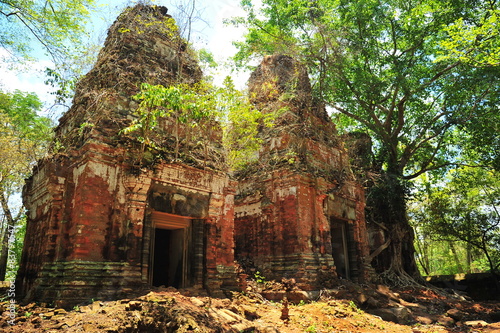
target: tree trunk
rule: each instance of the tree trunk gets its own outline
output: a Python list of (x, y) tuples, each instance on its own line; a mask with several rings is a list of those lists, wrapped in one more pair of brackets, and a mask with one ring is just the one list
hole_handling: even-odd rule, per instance
[[(414, 235), (413, 230), (406, 219), (406, 218), (389, 226), (389, 236), (392, 246), (388, 247), (390, 251), (380, 254), (387, 256), (386, 261), (390, 261), (390, 265), (382, 275), (382, 276), (386, 275), (389, 281), (393, 283), (405, 285), (407, 282), (410, 283), (412, 279), (417, 279), (421, 276), (415, 263)], [(396, 281), (390, 281), (392, 278)]]
[(7, 220), (7, 225), (2, 236), (0, 258), (0, 281), (4, 281), (6, 275), (8, 258), (9, 244), (9, 238), (15, 226), (15, 219), (13, 218), (12, 213), (8, 205), (7, 199), (5, 197), (4, 193), (0, 189), (0, 203), (2, 207), (4, 215)]
[(466, 273), (472, 273), (472, 260), (471, 245), (468, 243), (466, 243)]
[(390, 240), (390, 245), (372, 260), (372, 265), (386, 283), (394, 285), (410, 285), (415, 283), (421, 277), (415, 261), (414, 232), (408, 221), (406, 209), (406, 186), (401, 182), (402, 177), (392, 174), (384, 174), (381, 178), (378, 183), (368, 190), (367, 203), (368, 208), (367, 217), (368, 222), (373, 221), (384, 226), (386, 240)]
[(459, 259), (458, 254), (454, 245), (452, 241), (448, 241), (448, 244), (455, 260), (456, 265), (458, 274), (459, 273), (466, 273), (463, 268), (461, 264), (461, 260)]

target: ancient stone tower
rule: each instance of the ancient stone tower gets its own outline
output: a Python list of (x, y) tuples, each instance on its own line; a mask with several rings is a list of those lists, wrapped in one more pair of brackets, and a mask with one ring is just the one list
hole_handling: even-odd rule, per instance
[(269, 279), (294, 278), (303, 290), (317, 290), (333, 285), (337, 277), (361, 281), (367, 280), (367, 272), (363, 259), (368, 253), (364, 215), (364, 190), (356, 181), (351, 171), (347, 152), (324, 108), (312, 100), (310, 83), (305, 68), (288, 56), (267, 56), (251, 76), (249, 86), (251, 100), (261, 112), (276, 112), (278, 116), (275, 127), (262, 129), (261, 133), (264, 143), (253, 171), (240, 175), (235, 203), (236, 256), (238, 260), (251, 266)]
[(348, 155), (323, 107), (312, 100), (310, 83), (305, 69), (289, 56), (267, 56), (251, 77), (249, 87), (251, 100), (261, 112), (277, 114), (275, 127), (261, 129), (260, 135), (264, 143), (257, 163), (249, 166), (233, 178), (229, 177), (221, 144), (221, 131), (216, 122), (211, 120), (213, 130), (208, 133), (181, 125), (171, 116), (159, 119), (159, 125), (149, 132), (156, 142), (147, 149), (138, 135), (122, 131), (137, 118), (138, 102), (132, 97), (139, 92), (142, 83), (167, 86), (179, 83), (193, 84), (201, 79), (202, 73), (186, 43), (179, 37), (175, 24), (164, 7), (137, 5), (121, 14), (110, 29), (104, 46), (94, 67), (78, 84), (71, 109), (59, 121), (53, 153), (38, 164), (24, 189), (23, 199), (28, 211), (26, 239), (17, 281), (18, 295), (26, 301), (33, 300), (70, 305), (95, 299), (118, 298), (144, 287), (163, 286), (203, 288), (213, 295), (238, 288), (237, 259), (243, 268), (260, 271), (268, 279), (294, 278), (302, 290), (319, 290), (333, 285), (341, 278), (364, 281), (367, 275), (363, 260), (368, 252), (364, 219), (364, 193), (351, 172)]
[[(63, 304), (73, 304), (92, 299), (117, 298), (143, 286), (201, 287), (216, 294), (225, 288), (234, 288), (236, 284), (234, 261), (233, 210), (234, 182), (230, 181), (220, 160), (220, 135), (209, 138), (210, 156), (205, 156), (206, 147), (198, 147), (195, 140), (180, 139), (180, 154), (174, 155), (170, 148), (174, 140), (171, 121), (165, 119), (156, 136), (162, 138), (163, 150), (143, 151), (136, 139), (121, 134), (120, 130), (129, 125), (138, 106), (132, 96), (138, 93), (141, 83), (169, 85), (181, 82), (191, 84), (201, 79), (201, 71), (184, 41), (177, 34), (174, 22), (164, 7), (137, 5), (121, 14), (110, 29), (106, 41), (95, 66), (78, 84), (72, 107), (61, 119), (56, 131), (57, 143), (61, 148), (39, 163), (25, 187), (23, 197), (28, 213), (26, 240), (18, 277), (19, 294), (26, 300), (58, 301)], [(191, 137), (200, 133), (190, 132)]]

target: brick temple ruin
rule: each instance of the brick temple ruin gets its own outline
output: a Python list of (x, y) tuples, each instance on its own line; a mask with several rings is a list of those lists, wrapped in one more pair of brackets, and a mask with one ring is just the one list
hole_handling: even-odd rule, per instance
[[(235, 226), (236, 254), (239, 261), (252, 263), (267, 277), (279, 280), (283, 278), (294, 278), (302, 290), (319, 290), (333, 284), (336, 276), (358, 281), (366, 280), (368, 271), (364, 267), (363, 259), (368, 253), (364, 215), (365, 202), (363, 189), (356, 181), (350, 168), (348, 155), (336, 133), (336, 129), (322, 105), (314, 102), (311, 93), (311, 86), (305, 69), (289, 56), (267, 56), (249, 79), (249, 93), (252, 101), (262, 113), (282, 110), (274, 127), (262, 129), (261, 134), (265, 143), (259, 153), (259, 166), (250, 174), (239, 179), (235, 202)], [(269, 95), (269, 89), (279, 92)]]
[[(189, 48), (172, 27), (172, 20), (165, 7), (137, 5), (121, 14), (111, 27), (95, 66), (78, 84), (71, 109), (60, 119), (55, 141), (59, 148), (37, 165), (23, 192), (28, 218), (25, 242), (17, 283), (20, 297), (26, 300), (75, 304), (91, 300), (123, 297), (144, 287), (159, 286), (203, 288), (213, 295), (222, 295), (222, 290), (239, 290), (246, 273), (258, 271), (268, 279), (293, 278), (302, 290), (318, 290), (333, 286), (340, 277), (361, 282), (367, 280), (369, 271), (363, 261), (368, 254), (367, 232), (364, 217), (364, 191), (352, 173), (347, 152), (323, 106), (313, 100), (306, 70), (290, 57), (277, 55), (266, 57), (251, 76), (249, 86), (251, 100), (261, 112), (281, 111), (274, 127), (261, 129), (262, 146), (257, 163), (245, 172), (231, 176), (224, 161), (220, 134), (213, 134), (203, 148), (196, 144), (197, 139), (180, 141), (186, 154), (175, 158), (168, 154), (157, 155), (142, 151), (139, 143), (120, 131), (132, 121), (138, 105), (133, 98), (142, 82), (167, 86), (180, 82), (191, 84), (201, 80), (202, 73)], [(172, 124), (165, 118), (158, 134), (167, 146), (173, 144)]]

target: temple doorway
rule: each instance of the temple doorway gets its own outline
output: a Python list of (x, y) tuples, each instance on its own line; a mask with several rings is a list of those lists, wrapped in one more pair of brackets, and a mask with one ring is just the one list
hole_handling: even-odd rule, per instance
[(332, 254), (336, 268), (336, 272), (340, 278), (351, 279), (351, 272), (350, 261), (349, 248), (348, 225), (348, 221), (336, 218), (331, 218), (331, 230), (332, 250)]
[(187, 286), (189, 268), (188, 265), (189, 233), (191, 222), (191, 218), (156, 211), (152, 211), (152, 219), (154, 227), (154, 234), (152, 238), (152, 261), (150, 279), (150, 283), (154, 286), (171, 286), (177, 288), (182, 288)]

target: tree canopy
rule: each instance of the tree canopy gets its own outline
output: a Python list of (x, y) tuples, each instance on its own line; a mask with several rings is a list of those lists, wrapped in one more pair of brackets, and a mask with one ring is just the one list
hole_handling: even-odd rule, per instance
[(18, 0), (10, 1), (1, 0), (0, 5), (0, 45), (12, 55), (24, 58), (29, 57), (37, 43), (54, 59), (59, 59), (67, 52), (69, 45), (78, 45), (79, 39), (85, 31), (84, 27), (89, 16), (89, 10), (94, 4), (95, 0), (79, 0), (75, 1), (59, 0), (40, 1), (36, 0)]
[(440, 59), (453, 59), (462, 61), (474, 66), (500, 66), (500, 41), (498, 37), (500, 34), (500, 11), (496, 5), (496, 1), (489, 1), (490, 6), (486, 6), (481, 14), (472, 22), (460, 18), (455, 22), (446, 27), (446, 31), (450, 38), (440, 43), (444, 47), (444, 51)]
[[(493, 60), (496, 51), (489, 52), (497, 40), (494, 33), (487, 37), (482, 34), (493, 32), (497, 26), (493, 16), (498, 10), (496, 2), (486, 1), (383, 1), (361, 0), (355, 1), (333, 0), (301, 1), (263, 0), (261, 8), (256, 8), (250, 0), (243, 0), (242, 5), (247, 13), (246, 17), (233, 19), (233, 23), (246, 26), (248, 30), (244, 41), (237, 44), (239, 51), (234, 60), (241, 65), (250, 59), (271, 53), (287, 54), (302, 60), (308, 67), (313, 80), (315, 94), (331, 108), (333, 117), (341, 130), (348, 131), (355, 129), (367, 132), (375, 141), (375, 168), (381, 172), (380, 182), (369, 192), (370, 217), (386, 230), (390, 245), (379, 257), (386, 257), (378, 266), (380, 271), (393, 271), (399, 276), (417, 275), (412, 245), (412, 232), (407, 222), (406, 203), (409, 181), (429, 171), (443, 170), (457, 164), (457, 158), (465, 144), (464, 139), (473, 139), (473, 135), (461, 136), (459, 131), (499, 138), (490, 119), (498, 119), (498, 108), (500, 69)], [(453, 53), (454, 49), (472, 50), (472, 45), (493, 55), (488, 57), (474, 56), (475, 61), (488, 62), (489, 66), (473, 66), (461, 56)], [(466, 26), (482, 43), (457, 46), (455, 29), (461, 25)], [(464, 51), (469, 57), (473, 51)]]
[(44, 156), (47, 151), (52, 134), (51, 130), (52, 126), (50, 119), (38, 115), (42, 104), (35, 94), (16, 91), (12, 93), (0, 92), (0, 203), (2, 210), (2, 222), (6, 222), (2, 227), (2, 237), (0, 263), (0, 280), (4, 279), (6, 271), (9, 229), (14, 228), (23, 216), (23, 209), (15, 211), (9, 201), (14, 194), (19, 193), (24, 183), (24, 179), (28, 177), (34, 164), (39, 159)]

